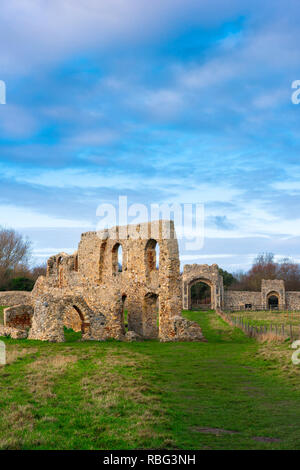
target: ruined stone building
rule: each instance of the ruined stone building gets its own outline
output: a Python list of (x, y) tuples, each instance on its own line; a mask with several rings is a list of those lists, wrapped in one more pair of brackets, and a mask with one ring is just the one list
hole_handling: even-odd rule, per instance
[(193, 286), (200, 282), (210, 287), (210, 304), (205, 306), (214, 309), (254, 309), (259, 307), (266, 309), (275, 306), (280, 309), (289, 309), (300, 310), (300, 292), (286, 292), (283, 280), (263, 280), (260, 292), (224, 290), (223, 279), (219, 272), (218, 265), (185, 265), (181, 276), (178, 247), (173, 221), (159, 221), (150, 223), (116, 227), (98, 232), (83, 233), (77, 251), (71, 255), (60, 253), (50, 258), (47, 265), (47, 275), (39, 277), (31, 293), (9, 292), (0, 294), (0, 304), (13, 306), (4, 310), (4, 326), (0, 328), (0, 335), (60, 342), (64, 341), (64, 326), (82, 332), (82, 339), (102, 341), (111, 338), (122, 340), (150, 339), (157, 338), (163, 341), (200, 341), (204, 339), (198, 323), (186, 321), (182, 316), (182, 309), (189, 310), (194, 308), (192, 293)]
[(219, 273), (219, 268), (217, 264), (210, 265), (201, 265), (195, 264), (191, 265), (185, 265), (182, 277), (182, 297), (183, 309), (188, 310), (198, 307), (193, 302), (191, 293), (193, 285), (200, 282), (205, 284), (210, 287), (211, 302), (206, 307), (213, 309), (221, 308), (222, 309), (253, 309), (258, 308), (267, 310), (271, 307), (281, 309), (300, 310), (300, 292), (290, 291), (285, 291), (285, 285), (283, 280), (263, 280), (261, 286), (261, 291), (244, 291), (224, 290), (222, 277)]
[[(158, 338), (162, 341), (195, 340), (203, 340), (200, 327), (196, 323), (185, 320), (181, 314), (182, 308), (180, 270), (178, 247), (173, 221), (158, 221), (150, 223), (117, 227), (99, 232), (91, 232), (83, 233), (77, 251), (73, 254), (60, 253), (48, 259), (47, 275), (38, 279), (32, 292), (30, 305), (23, 305), (10, 309), (6, 313), (6, 326), (18, 326), (23, 319), (26, 324), (31, 310), (29, 338), (59, 342), (64, 341), (64, 325), (82, 331), (82, 338), (88, 340), (125, 339), (129, 340), (139, 338)], [(27, 315), (25, 322), (25, 307)]]

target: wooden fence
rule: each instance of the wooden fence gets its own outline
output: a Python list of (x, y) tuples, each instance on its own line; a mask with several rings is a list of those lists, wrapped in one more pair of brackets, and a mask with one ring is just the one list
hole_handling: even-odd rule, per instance
[(257, 337), (268, 334), (272, 334), (277, 337), (286, 338), (290, 338), (292, 341), (299, 338), (299, 327), (294, 325), (288, 324), (273, 324), (256, 326), (252, 325), (246, 320), (240, 317), (234, 317), (220, 310), (217, 310), (217, 314), (225, 321), (229, 324), (233, 326), (237, 327), (244, 331), (249, 337)]
[(246, 305), (235, 305), (226, 306), (226, 311), (233, 312), (245, 311), (249, 312), (254, 311), (268, 311), (279, 312), (287, 314), (295, 313), (300, 315), (300, 310), (292, 309), (283, 309), (276, 306), (276, 307), (272, 306), (268, 307), (264, 305), (244, 304)]

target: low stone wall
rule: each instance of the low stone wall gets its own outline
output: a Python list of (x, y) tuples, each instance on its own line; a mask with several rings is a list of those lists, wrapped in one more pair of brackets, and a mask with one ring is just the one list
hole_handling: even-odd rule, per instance
[(174, 328), (176, 335), (176, 341), (202, 341), (206, 342), (207, 341), (203, 335), (200, 325), (196, 322), (189, 321), (182, 317), (176, 316), (174, 319)]
[(2, 326), (0, 326), (0, 337), (3, 336), (10, 337), (13, 339), (23, 339), (27, 338), (28, 334), (28, 331), (26, 330)]
[(261, 292), (243, 291), (239, 291), (225, 290), (224, 293), (224, 308), (225, 310), (231, 307), (238, 307), (245, 308), (245, 304), (251, 304), (254, 306), (262, 306), (261, 296)]
[(31, 327), (33, 312), (33, 307), (30, 305), (25, 305), (21, 304), (13, 307), (6, 308), (4, 311), (4, 326), (8, 327), (25, 329)]
[(31, 292), (23, 291), (0, 291), (0, 306), (4, 306), (8, 307), (16, 305), (25, 304), (31, 304)]
[(300, 292), (293, 291), (289, 291), (287, 292), (286, 293), (286, 308), (292, 310), (300, 310)]

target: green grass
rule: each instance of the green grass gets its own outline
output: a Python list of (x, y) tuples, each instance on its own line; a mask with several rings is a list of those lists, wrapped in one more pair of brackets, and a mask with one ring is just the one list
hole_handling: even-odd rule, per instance
[(185, 312), (185, 317), (199, 322), (208, 341), (204, 343), (160, 343), (155, 340), (131, 343), (113, 341), (101, 342), (80, 342), (80, 335), (69, 330), (65, 331), (67, 342), (63, 344), (54, 344), (36, 341), (3, 339), (7, 346), (9, 364), (0, 368), (0, 449), (233, 449), (300, 449), (300, 395), (299, 366), (291, 365), (289, 345), (262, 345), (227, 324), (212, 311), (204, 312)]

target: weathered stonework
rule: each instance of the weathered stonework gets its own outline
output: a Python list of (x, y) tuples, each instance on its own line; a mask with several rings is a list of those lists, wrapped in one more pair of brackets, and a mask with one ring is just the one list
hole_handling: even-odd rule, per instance
[[(64, 326), (81, 329), (85, 340), (105, 340), (109, 338), (124, 340), (143, 338), (158, 338), (162, 341), (202, 340), (203, 336), (199, 325), (181, 319), (182, 304), (178, 246), (173, 221), (158, 221), (150, 223), (117, 227), (99, 232), (88, 232), (83, 234), (77, 250), (73, 255), (61, 253), (48, 259), (47, 276), (38, 278), (32, 293), (32, 303), (34, 310), (29, 338), (59, 342), (64, 341)], [(119, 273), (118, 252), (122, 246), (122, 272)], [(128, 312), (128, 331), (125, 335), (124, 309)], [(159, 268), (156, 263), (156, 244), (159, 244)], [(75, 310), (78, 318), (71, 312)]]
[(23, 329), (18, 328), (14, 328), (3, 326), (0, 325), (0, 336), (5, 336), (10, 337), (13, 339), (23, 339), (27, 338), (28, 334), (28, 331)]
[(223, 279), (219, 272), (219, 268), (217, 264), (210, 265), (202, 265), (195, 264), (191, 265), (185, 265), (182, 277), (183, 287), (182, 285), (183, 307), (186, 311), (192, 309), (191, 289), (193, 285), (199, 282), (206, 284), (211, 287), (211, 309), (217, 309), (223, 305), (224, 288), (223, 287)]
[(269, 301), (270, 297), (277, 297), (278, 301), (278, 309), (300, 310), (300, 292), (293, 292), (295, 291), (287, 292), (285, 290), (285, 285), (283, 280), (262, 280), (261, 290), (260, 292), (248, 291), (236, 291), (228, 290), (224, 292), (224, 309), (237, 308), (243, 309), (247, 306), (251, 306), (252, 309), (258, 308), (269, 309)]
[(262, 306), (266, 308), (268, 308), (268, 301), (271, 296), (276, 296), (278, 299), (278, 308), (281, 309), (285, 309), (286, 307), (285, 289), (285, 285), (283, 280), (262, 280), (261, 291)]
[(33, 312), (33, 307), (30, 305), (24, 305), (22, 304), (4, 309), (4, 326), (23, 329), (31, 327)]
[(224, 300), (223, 309), (229, 309), (234, 308), (245, 309), (246, 305), (252, 305), (252, 308), (259, 307), (261, 308), (262, 304), (261, 296), (261, 292), (251, 291), (242, 291), (224, 290)]
[(242, 291), (224, 290), (223, 285), (223, 279), (219, 272), (218, 265), (214, 264), (212, 266), (195, 264), (191, 265), (185, 265), (182, 277), (182, 289), (183, 309), (188, 310), (192, 309), (191, 289), (194, 284), (201, 282), (211, 287), (211, 308), (216, 309), (220, 308), (227, 309), (235, 308), (242, 309), (249, 308), (253, 309), (257, 308), (269, 309), (269, 301), (270, 297), (277, 297), (278, 301), (278, 309), (300, 310), (300, 292), (285, 292), (285, 285), (283, 280), (262, 280), (261, 291)]
[(10, 307), (8, 306), (13, 306), (21, 304), (30, 304), (31, 300), (31, 292), (23, 291), (2, 291), (4, 292), (0, 292), (0, 305)]
[(300, 310), (300, 292), (292, 291), (286, 291), (286, 308), (290, 310)]

